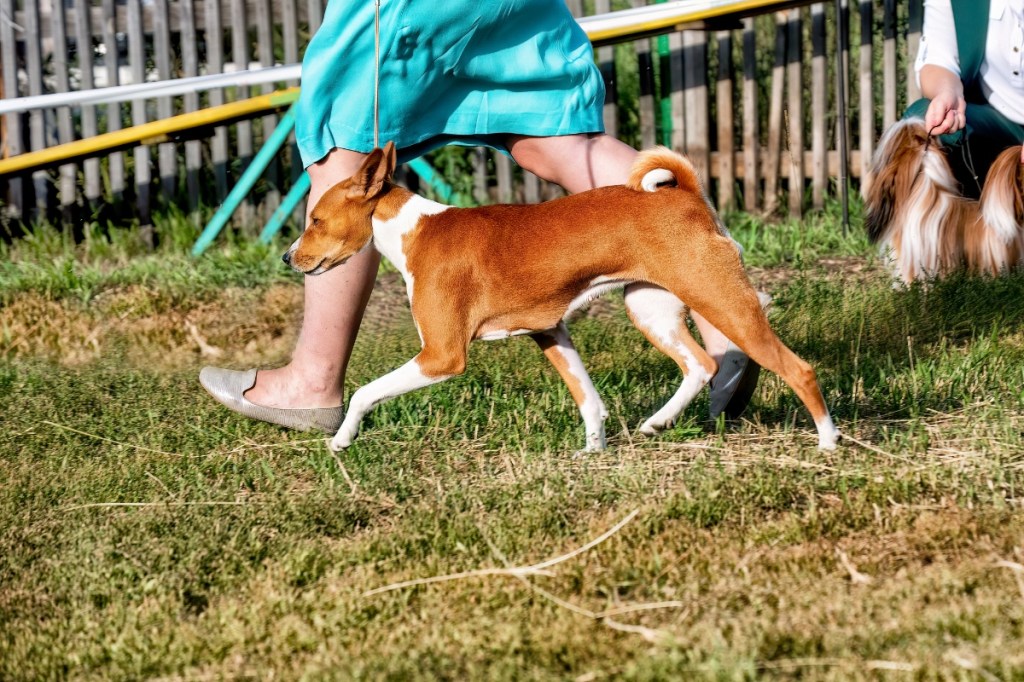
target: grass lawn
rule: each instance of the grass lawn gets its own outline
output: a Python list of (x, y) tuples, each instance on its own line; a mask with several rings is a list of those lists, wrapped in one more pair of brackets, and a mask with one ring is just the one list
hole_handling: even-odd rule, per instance
[[(831, 214), (771, 227), (734, 217), (756, 283), (775, 297), (770, 316), (782, 340), (815, 366), (838, 426), (848, 437), (834, 453), (818, 453), (813, 425), (794, 394), (774, 376), (763, 376), (751, 410), (736, 424), (708, 423), (705, 391), (672, 431), (648, 440), (636, 428), (677, 388), (679, 371), (630, 326), (615, 295), (600, 301), (570, 327), (608, 409), (609, 451), (577, 458), (583, 425), (564, 385), (528, 339), (474, 345), (466, 375), (373, 410), (353, 448), (334, 456), (320, 438), (238, 418), (207, 397), (195, 378), (201, 365), (271, 366), (288, 358), (301, 309), (301, 282), (279, 263), (279, 250), (232, 244), (193, 263), (173, 240), (149, 256), (97, 234), (78, 248), (41, 230), (5, 249), (0, 270), (0, 569), (0, 679), (99, 678), (103, 679), (348, 678), (435, 679), (1024, 679), (1024, 273), (992, 281), (957, 277), (926, 288), (894, 289), (859, 236), (842, 239)], [(348, 376), (350, 390), (409, 359), (419, 347), (398, 278), (385, 271), (378, 283)]]

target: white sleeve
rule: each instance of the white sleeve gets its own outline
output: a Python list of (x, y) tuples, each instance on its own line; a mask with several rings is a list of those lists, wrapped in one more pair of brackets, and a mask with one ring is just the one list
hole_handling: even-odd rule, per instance
[(951, 0), (925, 0), (923, 28), (915, 65), (918, 83), (920, 87), (920, 72), (924, 65), (932, 65), (942, 67), (960, 77), (961, 73), (955, 26), (954, 24)]

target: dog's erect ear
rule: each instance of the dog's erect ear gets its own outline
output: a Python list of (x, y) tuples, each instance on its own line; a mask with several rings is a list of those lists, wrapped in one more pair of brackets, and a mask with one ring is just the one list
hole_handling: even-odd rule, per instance
[(397, 166), (397, 152), (393, 141), (388, 141), (383, 149), (384, 159), (387, 170), (387, 177), (391, 178)]
[(376, 148), (370, 152), (357, 173), (353, 177), (352, 192), (360, 195), (364, 198), (373, 198), (381, 192), (386, 182), (391, 176), (394, 170), (395, 154), (393, 143), (389, 142), (384, 149)]

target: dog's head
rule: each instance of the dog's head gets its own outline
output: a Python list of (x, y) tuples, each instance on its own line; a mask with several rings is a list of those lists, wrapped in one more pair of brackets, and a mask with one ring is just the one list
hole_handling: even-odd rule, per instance
[(373, 238), (371, 217), (378, 201), (388, 188), (388, 182), (396, 166), (396, 153), (393, 143), (389, 142), (383, 149), (377, 148), (370, 152), (357, 173), (327, 190), (310, 212), (306, 229), (283, 256), (284, 262), (297, 271), (311, 275), (320, 274), (344, 262), (367, 246)]
[(865, 223), (869, 238), (874, 242), (884, 241), (892, 225), (901, 204), (908, 200), (915, 185), (921, 178), (927, 149), (932, 145), (938, 150), (941, 146), (937, 140), (930, 141), (923, 119), (912, 118), (895, 123), (888, 129), (880, 140), (872, 162), (872, 177), (867, 194)]

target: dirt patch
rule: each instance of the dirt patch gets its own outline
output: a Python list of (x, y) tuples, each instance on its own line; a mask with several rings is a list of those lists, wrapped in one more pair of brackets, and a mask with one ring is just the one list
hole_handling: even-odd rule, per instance
[[(53, 300), (36, 293), (22, 293), (0, 311), (0, 355), (7, 359), (36, 357), (70, 366), (93, 362), (104, 356), (121, 358), (130, 365), (174, 369), (215, 361), (230, 366), (275, 364), (287, 358), (293, 348), (301, 321), (303, 301), (302, 284), (275, 284), (266, 288), (227, 288), (211, 301), (169, 301), (162, 293), (139, 285), (104, 291), (88, 302), (71, 299)], [(362, 334), (379, 335), (412, 324), (404, 281), (394, 272), (379, 275), (362, 324)], [(863, 258), (836, 258), (819, 261), (822, 276), (836, 276), (856, 282), (878, 276), (878, 268)], [(807, 275), (807, 271), (790, 268), (748, 268), (755, 287), (771, 292), (793, 279)], [(621, 301), (611, 296), (597, 299), (577, 315), (604, 319), (621, 314)]]
[(813, 266), (800, 268), (788, 266), (777, 266), (769, 268), (747, 267), (748, 274), (755, 287), (769, 293), (800, 277), (820, 277), (837, 278), (853, 283), (858, 283), (873, 280), (883, 274), (884, 270), (875, 259), (869, 259), (862, 256), (820, 258)]
[(92, 362), (103, 356), (121, 357), (131, 365), (167, 368), (194, 364), (205, 356), (230, 359), (239, 351), (265, 354), (286, 352), (289, 336), (301, 309), (301, 288), (285, 285), (275, 285), (265, 290), (227, 289), (214, 301), (172, 306), (157, 303), (160, 297), (156, 292), (143, 287), (131, 287), (105, 292), (87, 303), (71, 300), (53, 301), (33, 292), (21, 295), (0, 311), (0, 326), (3, 330), (0, 351), (4, 358), (37, 357), (71, 366)]

